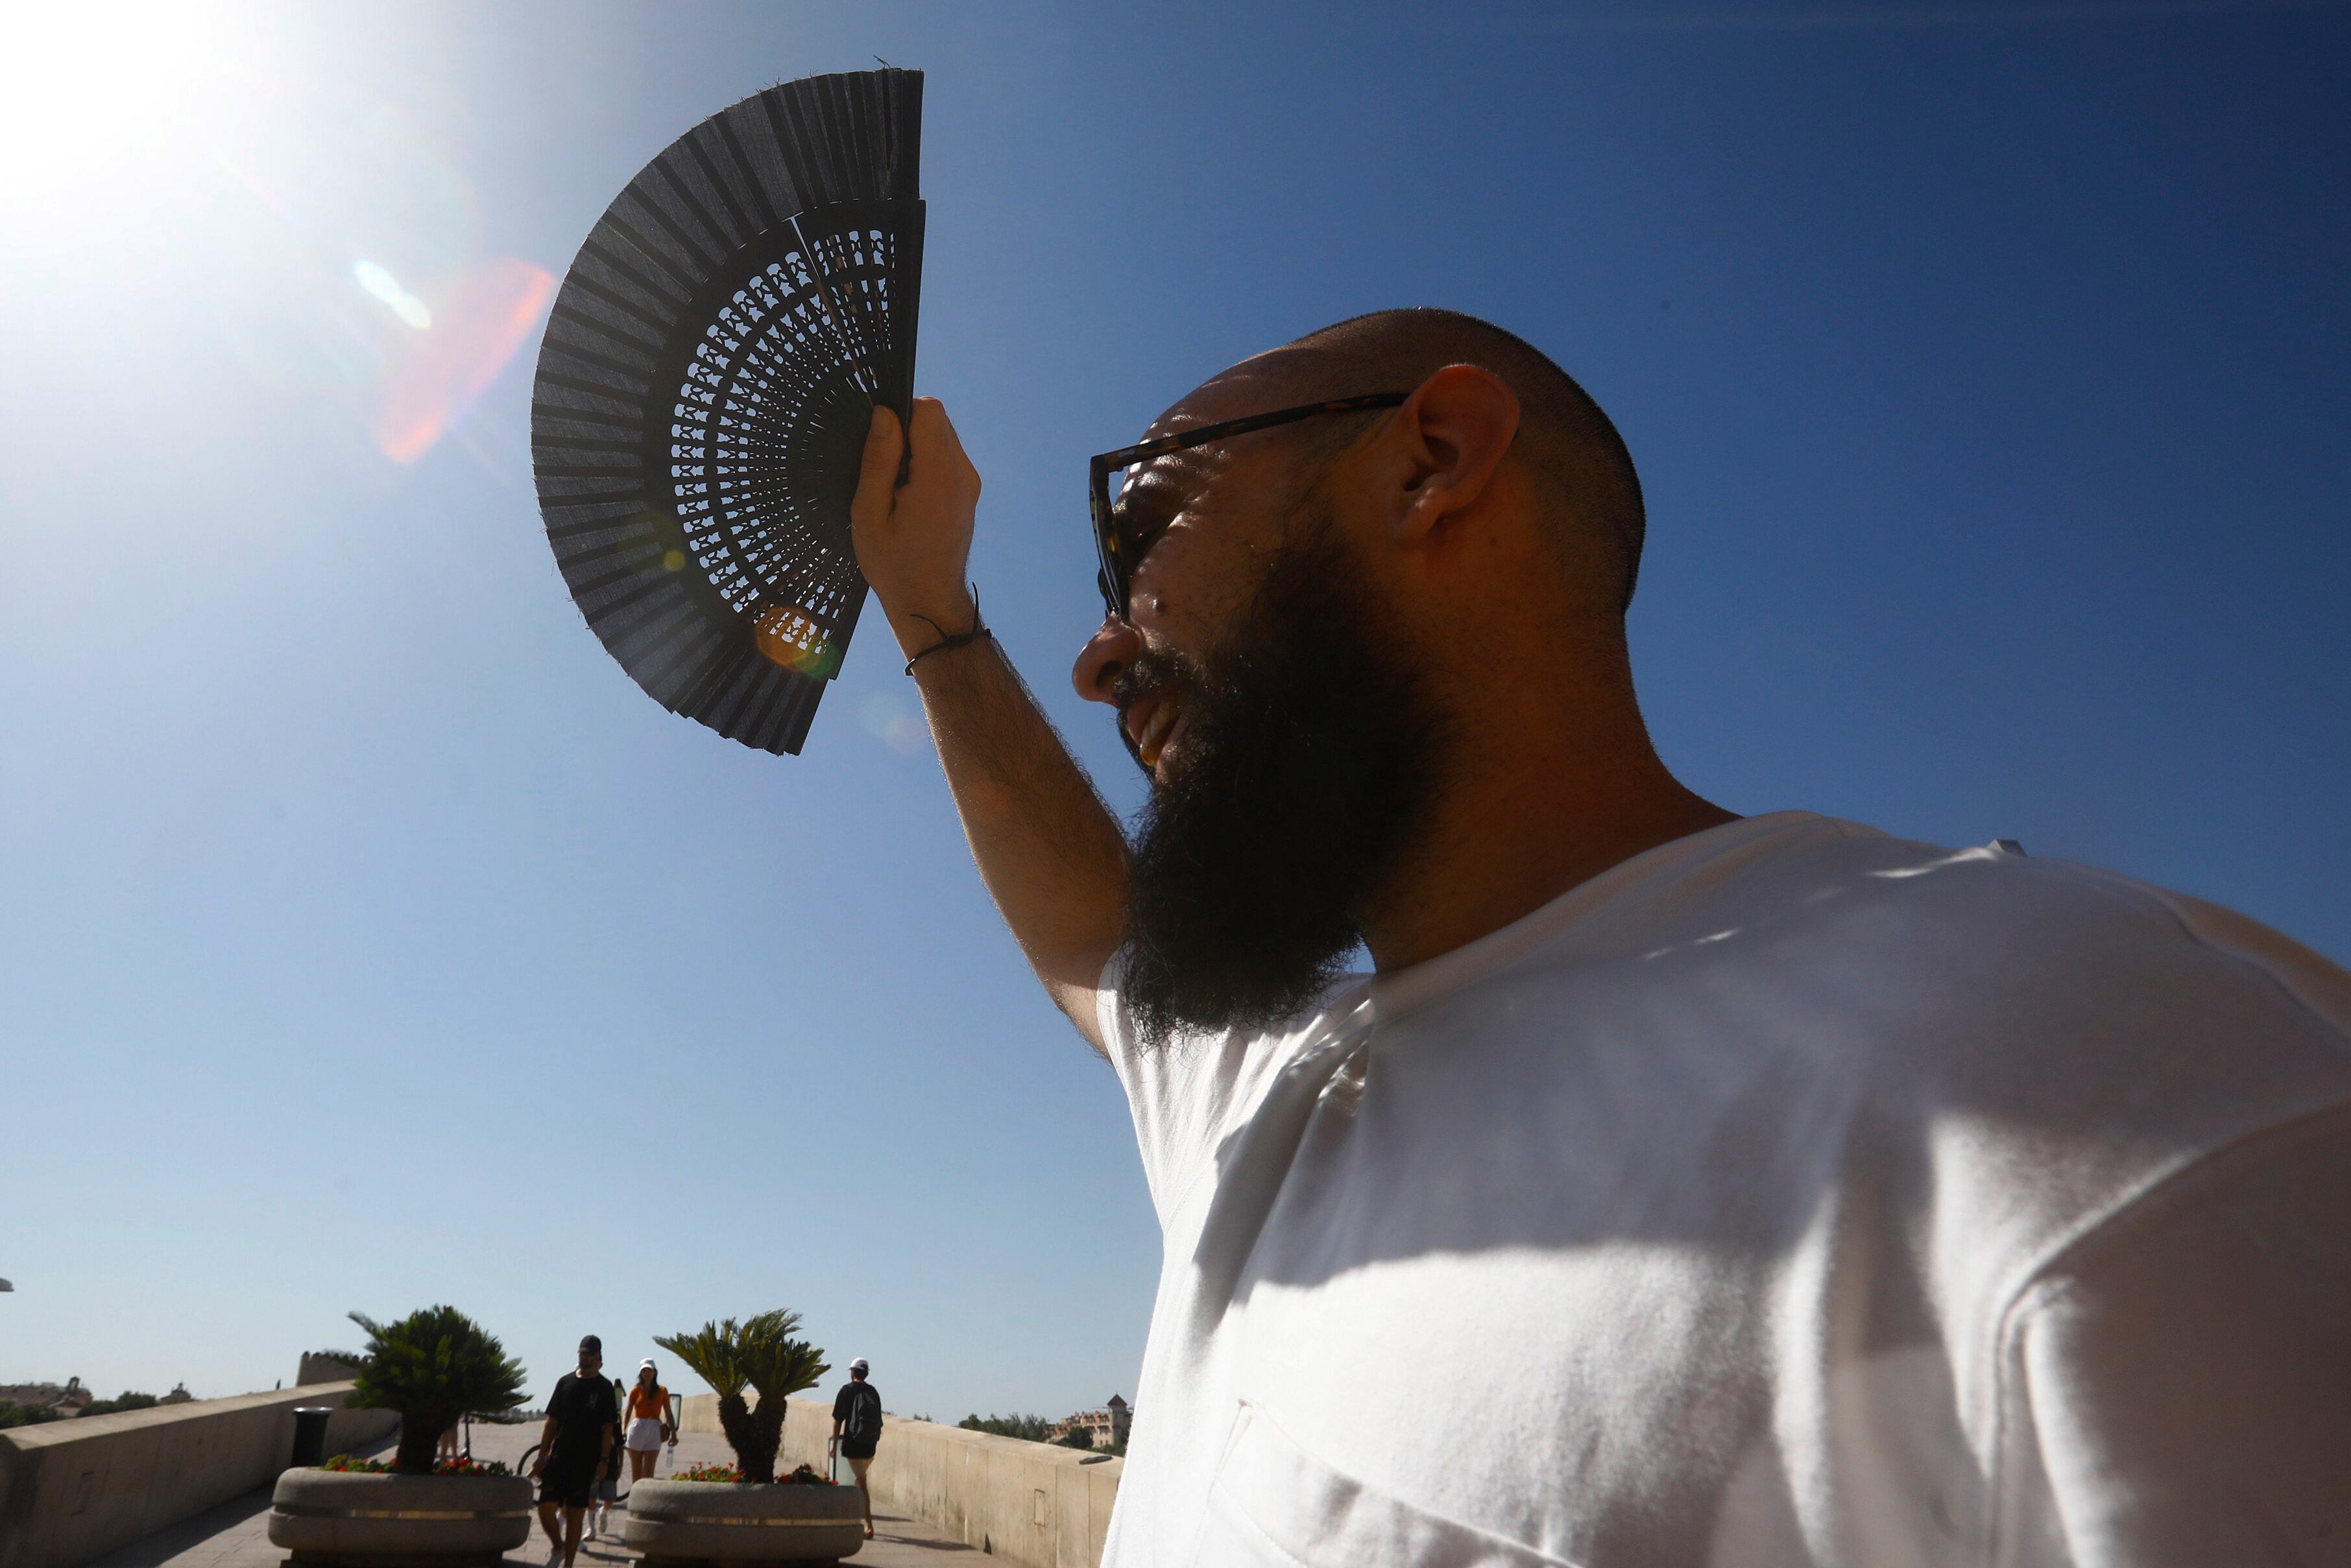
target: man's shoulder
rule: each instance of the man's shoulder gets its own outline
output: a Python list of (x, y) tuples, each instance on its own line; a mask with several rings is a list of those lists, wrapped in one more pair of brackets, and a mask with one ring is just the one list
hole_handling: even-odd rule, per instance
[(1617, 886), (1408, 1026), (1444, 1033), (1454, 1063), (1474, 1041), (1529, 1094), (1552, 1077), (1562, 1093), (1588, 1093), (1595, 1062), (1622, 1061), (1610, 1092), (1681, 1093), (1682, 1073), (1725, 1083), (1770, 1082), (1793, 1115), (1868, 1130), (1861, 1142), (1967, 1166), (2043, 1173), (2016, 1201), (2057, 1218), (2265, 1128), (2351, 1100), (2351, 975), (2248, 917), (2098, 867), (2027, 854), (2001, 842), (1961, 849), (1895, 838), (1851, 822), (1792, 813), (1731, 826), (1683, 853), (1624, 867)]
[(1855, 836), (1821, 858), (1824, 874), (1802, 889), (1803, 903), (1789, 911), (1788, 923), (1800, 942), (1813, 932), (1844, 940), (1890, 973), (1973, 985), (2012, 1000), (2078, 991), (2157, 1023), (2127, 988), (2150, 974), (2162, 976), (2166, 990), (2301, 1018), (2317, 1033), (2351, 1045), (2351, 974), (2283, 935), (2234, 911), (2112, 871), (2063, 859), (2030, 856), (2000, 843), (1956, 850), (1893, 838)]
[(1610, 956), (1639, 959), (1635, 969), (1688, 950), (1705, 950), (1734, 963), (1745, 953), (1803, 978), (1830, 1006), (1853, 990), (1907, 988), (1949, 1000), (1954, 991), (2007, 1000), (2080, 991), (2126, 1007), (2129, 978), (2152, 968), (2199, 992), (2253, 999), (2303, 1014), (2322, 1030), (2351, 1041), (2351, 974), (2273, 929), (2220, 906), (2090, 864), (2028, 854), (2008, 840), (1963, 849), (1896, 837), (1860, 824), (1806, 813), (1784, 813), (1725, 829), (1720, 851), (1672, 862), (1597, 911), (1588, 928), (1569, 928), (1539, 959), (1582, 965)]
[(2223, 907), (2099, 867), (1993, 844), (1952, 850), (1840, 823), (1837, 840), (1812, 845), (1776, 912), (1759, 909), (1752, 949), (1718, 978), (1752, 987), (1789, 1021), (1756, 1020), (1756, 1031), (1850, 1086), (1852, 1115), (1871, 1137), (1916, 1149), (1938, 1228), (2022, 1266), (2071, 1238), (2085, 1236), (2189, 1171), (2286, 1128), (2351, 1107), (2351, 974), (2275, 931)]

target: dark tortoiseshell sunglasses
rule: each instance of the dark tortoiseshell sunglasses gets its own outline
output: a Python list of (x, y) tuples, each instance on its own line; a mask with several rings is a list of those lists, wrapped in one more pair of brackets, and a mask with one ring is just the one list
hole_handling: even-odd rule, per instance
[(1112, 474), (1150, 459), (1238, 435), (1324, 414), (1400, 406), (1410, 396), (1408, 392), (1388, 392), (1331, 400), (1223, 422), (1095, 455), (1089, 461), (1092, 517), (1100, 565), (1098, 582), (1109, 614), (1125, 620), (1129, 612), (1129, 587), (1133, 574), (1156, 538), (1156, 531), (1139, 528), (1113, 505), (1110, 483)]

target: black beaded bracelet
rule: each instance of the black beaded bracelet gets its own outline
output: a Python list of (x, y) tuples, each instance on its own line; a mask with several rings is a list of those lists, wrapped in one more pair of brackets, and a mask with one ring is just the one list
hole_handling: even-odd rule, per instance
[(972, 595), (974, 602), (974, 622), (971, 630), (964, 633), (951, 634), (929, 617), (917, 613), (914, 618), (922, 620), (941, 635), (939, 642), (912, 655), (904, 664), (904, 672), (910, 678), (914, 674), (914, 665), (922, 659), (941, 652), (960, 648), (983, 640), (992, 640), (994, 634), (980, 619), (978, 597), (976, 589)]

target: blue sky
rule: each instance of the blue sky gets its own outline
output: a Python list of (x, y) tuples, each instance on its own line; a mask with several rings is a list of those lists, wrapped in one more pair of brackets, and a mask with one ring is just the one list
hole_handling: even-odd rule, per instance
[[(1117, 1086), (1042, 1000), (982, 894), (887, 640), (870, 624), (797, 760), (737, 747), (643, 697), (580, 623), (538, 530), (527, 446), (530, 329), (501, 371), (499, 332), (645, 159), (703, 117), (777, 78), (890, 61), (927, 69), (923, 389), (946, 399), (987, 484), (973, 570), (1002, 640), (1123, 810), (1139, 781), (1064, 672), (1095, 614), (1081, 465), (1225, 362), (1364, 308), (1429, 302), (1487, 314), (1552, 352), (1614, 413), (1645, 474), (1652, 529), (1632, 638), (1659, 746), (1694, 788), (1740, 811), (1812, 807), (1945, 843), (2007, 837), (2226, 903), (2351, 959), (2347, 481), (2351, 16), (2339, 5), (1941, 3), (1927, 5), (323, 7), (201, 12), (197, 23), (39, 21), (40, 52), (13, 51), (0, 203), (0, 1060), (1, 1376), (225, 1394), (290, 1378), (298, 1351), (355, 1339), (340, 1314), (455, 1301), (506, 1337), (542, 1393), (588, 1330), (632, 1365), (653, 1334), (783, 1303), (905, 1411), (1067, 1410), (1134, 1391), (1158, 1250)], [(442, 416), (386, 434), (419, 394)]]

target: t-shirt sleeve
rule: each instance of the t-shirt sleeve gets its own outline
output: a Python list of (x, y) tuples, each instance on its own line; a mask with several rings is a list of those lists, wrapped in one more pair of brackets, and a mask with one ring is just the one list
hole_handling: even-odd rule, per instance
[(1163, 1228), (1166, 1228), (1204, 1176), (1214, 1168), (1220, 1147), (1257, 1113), (1280, 1071), (1360, 1010), (1366, 977), (1345, 975), (1294, 1017), (1267, 1031), (1187, 1032), (1156, 1045), (1142, 1041), (1124, 994), (1125, 955), (1123, 950), (1106, 966), (1095, 994), (1096, 1019), (1103, 1048), (1127, 1094), (1143, 1166)]
[(853, 1385), (844, 1385), (836, 1395), (832, 1413), (835, 1422), (845, 1422), (850, 1413)]
[(2248, 1140), (2176, 1176), (2074, 1249), (2020, 1301), (2011, 1333), (2001, 1432), (2001, 1538), (1991, 1560), (2004, 1565), (2062, 1563), (2086, 1568), (2177, 1568), (2228, 1563), (2322, 1563), (2351, 1558), (2351, 1107), (2337, 1108)]
[(1197, 1176), (1212, 1160), (1215, 1142), (1243, 1090), (1240, 1081), (1248, 1043), (1228, 1035), (1188, 1035), (1155, 1046), (1142, 1042), (1123, 992), (1125, 958), (1123, 951), (1105, 968), (1096, 994), (1096, 1017), (1104, 1050), (1126, 1093), (1136, 1133), (1141, 1161), (1162, 1226), (1165, 1226)]

